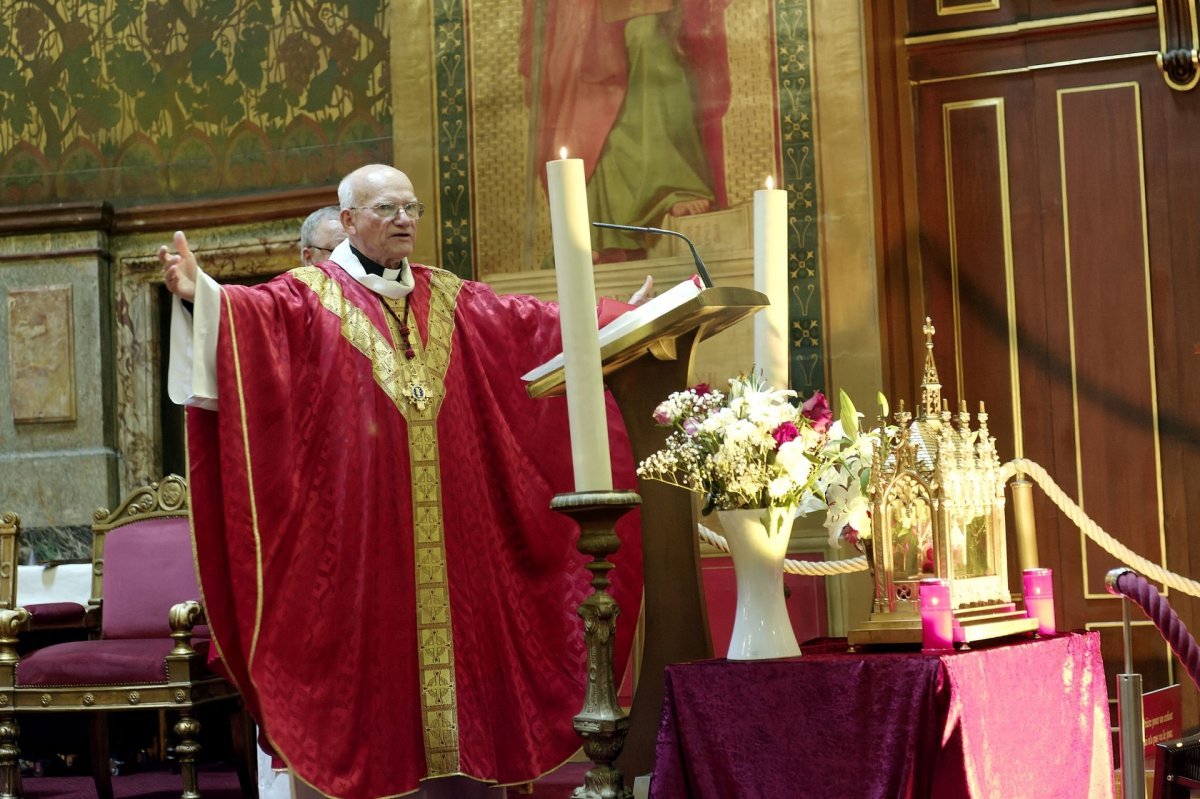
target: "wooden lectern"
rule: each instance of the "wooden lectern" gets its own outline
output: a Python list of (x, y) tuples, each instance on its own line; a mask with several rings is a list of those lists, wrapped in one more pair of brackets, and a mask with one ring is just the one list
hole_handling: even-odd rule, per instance
[[(711, 658), (712, 648), (700, 575), (698, 538), (693, 519), (691, 492), (656, 481), (638, 479), (641, 501), (644, 578), (643, 646), (627, 736), (616, 766), (626, 775), (638, 776), (652, 772), (656, 737), (664, 690), (664, 668), (672, 663)], [(601, 352), (605, 382), (618, 404), (629, 436), (635, 461), (640, 462), (663, 446), (670, 431), (653, 423), (652, 412), (670, 393), (687, 388), (698, 342), (723, 330), (769, 304), (767, 296), (747, 288), (715, 287), (702, 290), (694, 297), (603, 346)], [(566, 391), (561, 367), (530, 382), (527, 389), (531, 397), (560, 395)]]

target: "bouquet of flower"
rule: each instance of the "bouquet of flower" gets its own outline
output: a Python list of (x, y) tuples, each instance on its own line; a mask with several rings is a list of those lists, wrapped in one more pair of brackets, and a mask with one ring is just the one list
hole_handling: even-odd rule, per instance
[[(867, 493), (875, 450), (893, 444), (899, 433), (899, 426), (883, 423), (868, 431), (861, 431), (859, 423), (860, 416), (848, 395), (844, 391), (840, 393), (841, 418), (830, 426), (825, 446), (820, 455), (826, 467), (818, 477), (814, 491), (800, 508), (803, 513), (823, 508), (826, 512), (825, 526), (829, 534), (830, 545), (836, 547), (840, 538), (862, 551), (872, 535), (870, 501)], [(888, 415), (886, 399), (880, 394), (881, 420)]]
[(827, 401), (819, 392), (799, 407), (790, 401), (797, 395), (793, 391), (770, 388), (757, 378), (742, 376), (731, 379), (728, 394), (703, 384), (672, 394), (653, 411), (656, 423), (673, 428), (663, 448), (640, 463), (638, 475), (682, 487), (704, 496), (704, 511), (798, 505), (814, 490), (832, 416)]
[(858, 547), (871, 536), (870, 505), (866, 495), (874, 450), (897, 434), (893, 425), (860, 432), (859, 415), (846, 393), (841, 394), (842, 418), (835, 422), (827, 398), (820, 391), (798, 406), (795, 391), (769, 388), (759, 378), (743, 376), (730, 379), (728, 394), (702, 384), (672, 394), (653, 411), (658, 425), (672, 428), (664, 447), (640, 463), (637, 475), (685, 488), (704, 496), (703, 511), (796, 506), (798, 516), (824, 509), (833, 546), (841, 538)]

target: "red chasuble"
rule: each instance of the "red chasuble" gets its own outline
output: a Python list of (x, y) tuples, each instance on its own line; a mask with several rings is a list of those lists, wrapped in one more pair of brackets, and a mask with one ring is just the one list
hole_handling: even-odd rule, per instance
[[(405, 358), (401, 326), (406, 302), (379, 297), (331, 263), (292, 271), (260, 287), (224, 286), (218, 350), (219, 412), (190, 409), (188, 416), (192, 501), (198, 565), (211, 627), (221, 656), (274, 747), (298, 776), (329, 796), (356, 799), (392, 796), (415, 790), (423, 778), (458, 774), (502, 784), (529, 781), (564, 762), (581, 744), (571, 725), (585, 695), (586, 655), (577, 605), (591, 591), (573, 522), (547, 508), (554, 494), (572, 489), (571, 462), (565, 400), (528, 398), (519, 375), (561, 350), (557, 307), (526, 297), (498, 297), (484, 284), (462, 281), (448, 272), (415, 265), (409, 322), (414, 359)], [(640, 529), (632, 513), (618, 526), (623, 538), (610, 589), (622, 607), (615, 657), (620, 671), (628, 656), (641, 590)], [(609, 400), (615, 485), (634, 488), (632, 458), (616, 408)]]

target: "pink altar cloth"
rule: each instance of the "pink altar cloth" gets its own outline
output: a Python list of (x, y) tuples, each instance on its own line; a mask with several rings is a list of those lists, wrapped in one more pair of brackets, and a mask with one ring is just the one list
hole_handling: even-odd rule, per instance
[(1111, 799), (1113, 765), (1105, 678), (1097, 633), (1069, 633), (1050, 638), (1022, 640), (937, 656), (910, 652), (847, 652), (844, 640), (829, 640), (804, 646), (802, 657), (767, 661), (711, 660), (668, 666), (650, 799), (902, 798), (933, 797)]

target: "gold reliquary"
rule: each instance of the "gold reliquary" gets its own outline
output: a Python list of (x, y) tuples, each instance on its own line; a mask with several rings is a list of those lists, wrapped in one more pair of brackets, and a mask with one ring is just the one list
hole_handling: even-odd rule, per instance
[(1005, 522), (1005, 482), (982, 402), (975, 430), (964, 402), (954, 414), (943, 400), (933, 353), (933, 327), (927, 318), (925, 327), (926, 347), (921, 404), (915, 417), (900, 405), (893, 418), (900, 430), (890, 443), (875, 450), (868, 492), (872, 516), (872, 534), (867, 554), (874, 575), (874, 599), (870, 618), (847, 635), (850, 645), (922, 643), (922, 624), (919, 591), (922, 580), (939, 579), (948, 584), (953, 620), (953, 640), (955, 645), (1036, 630), (1038, 623), (1017, 606), (1009, 590)]

